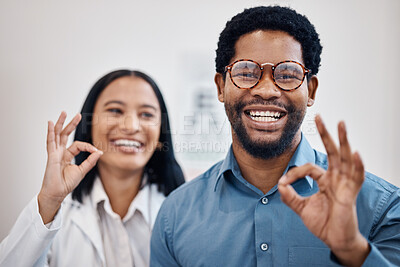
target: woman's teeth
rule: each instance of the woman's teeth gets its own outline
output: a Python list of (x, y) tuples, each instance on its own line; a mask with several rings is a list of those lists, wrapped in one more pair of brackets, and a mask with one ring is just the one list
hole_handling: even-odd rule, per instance
[(114, 144), (117, 146), (121, 146), (134, 147), (138, 148), (142, 146), (140, 142), (132, 140), (123, 139), (119, 139), (119, 140), (114, 141)]
[(282, 116), (283, 115), (279, 112), (265, 111), (251, 111), (247, 114), (251, 117), (252, 120), (266, 122), (271, 122), (278, 121)]

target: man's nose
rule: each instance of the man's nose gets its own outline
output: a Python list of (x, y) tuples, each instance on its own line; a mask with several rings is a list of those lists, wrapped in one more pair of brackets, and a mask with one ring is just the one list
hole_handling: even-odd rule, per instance
[(274, 82), (270, 71), (266, 71), (268, 72), (264, 73), (259, 82), (256, 86), (251, 89), (250, 90), (251, 95), (260, 97), (263, 99), (268, 100), (280, 97), (282, 93), (281, 89), (278, 88)]

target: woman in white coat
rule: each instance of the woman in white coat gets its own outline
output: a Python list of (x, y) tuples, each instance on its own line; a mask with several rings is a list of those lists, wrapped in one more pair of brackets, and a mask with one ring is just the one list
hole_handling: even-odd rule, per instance
[[(47, 147), (48, 159), (42, 186), (39, 193), (22, 212), (10, 233), (0, 244), (0, 266), (148, 266), (149, 262), (151, 230), (158, 211), (164, 198), (173, 190), (184, 182), (183, 174), (174, 156), (167, 110), (161, 94), (155, 82), (147, 75), (139, 71), (119, 70), (105, 75), (92, 88), (84, 104), (81, 114), (76, 115), (67, 126), (63, 127), (66, 117), (66, 113), (62, 112), (56, 123), (48, 122)], [(69, 135), (75, 130), (75, 140), (70, 147), (66, 147)]]

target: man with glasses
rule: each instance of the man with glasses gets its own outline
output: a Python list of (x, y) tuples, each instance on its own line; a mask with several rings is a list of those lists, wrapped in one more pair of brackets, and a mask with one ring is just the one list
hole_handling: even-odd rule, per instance
[(316, 124), (328, 155), (313, 150), (301, 132), (300, 127), (308, 106), (313, 105), (318, 84), (317, 76), (322, 48), (314, 27), (307, 18), (288, 8), (275, 6), (250, 8), (232, 18), (221, 33), (217, 49), (215, 82), (217, 86), (219, 100), (224, 103), (227, 115), (232, 127), (232, 146), (225, 159), (194, 180), (184, 185), (171, 194), (163, 204), (154, 227), (151, 245), (151, 266), (327, 266), (341, 264), (349, 266), (400, 266), (400, 189), (365, 171), (360, 156), (352, 152), (346, 136), (346, 130), (343, 122), (339, 123), (338, 129), (340, 145), (335, 144), (319, 116), (316, 117)]

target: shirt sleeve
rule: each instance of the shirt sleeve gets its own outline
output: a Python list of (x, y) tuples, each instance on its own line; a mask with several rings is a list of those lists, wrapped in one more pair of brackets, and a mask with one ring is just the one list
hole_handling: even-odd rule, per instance
[[(384, 207), (376, 219), (368, 240), (371, 250), (362, 266), (365, 267), (373, 267), (400, 266), (400, 190), (397, 190), (387, 198), (385, 198), (381, 201), (385, 203), (377, 203), (377, 207), (382, 206)], [(340, 263), (332, 252), (331, 255), (331, 260), (336, 263)]]
[(154, 267), (175, 266), (180, 266), (175, 259), (173, 249), (173, 245), (172, 232), (166, 215), (167, 211), (166, 212), (165, 201), (160, 210), (156, 219), (152, 234), (151, 241), (150, 267)]
[(371, 249), (370, 253), (362, 266), (400, 266), (400, 189), (398, 189), (388, 198), (380, 215), (377, 219), (369, 238)]
[(0, 243), (0, 266), (11, 266), (15, 267), (22, 266), (47, 266), (46, 257), (49, 251), (51, 243), (61, 226), (62, 218), (61, 207), (54, 219), (48, 228), (44, 223), (39, 213), (37, 197), (36, 195), (24, 209), (19, 216), (9, 235)]

